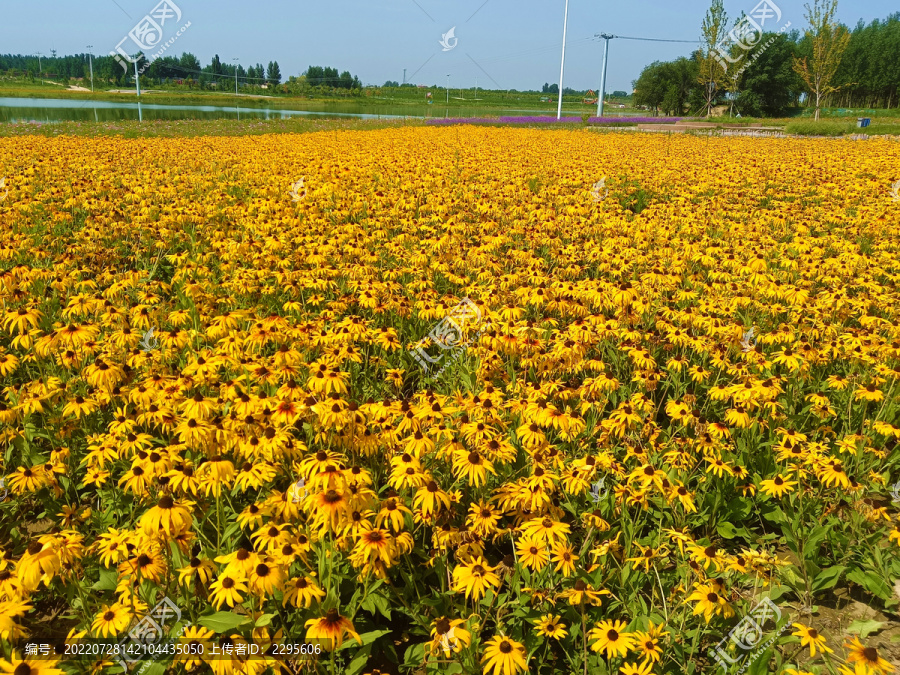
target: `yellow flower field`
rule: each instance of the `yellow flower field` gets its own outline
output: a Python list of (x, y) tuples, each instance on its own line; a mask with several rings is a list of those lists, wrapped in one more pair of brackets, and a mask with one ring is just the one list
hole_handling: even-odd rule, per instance
[[(846, 632), (824, 622), (820, 607), (841, 611), (850, 595), (888, 616), (898, 611), (900, 474), (897, 377), (900, 373), (900, 198), (890, 194), (900, 168), (900, 142), (726, 138), (465, 127), (185, 139), (0, 138), (0, 423), (0, 671), (22, 675), (66, 672), (363, 673), (619, 673), (631, 675), (729, 672), (879, 675), (894, 672), (900, 650), (869, 631)], [(152, 618), (170, 639), (154, 656), (132, 664), (118, 649)]]

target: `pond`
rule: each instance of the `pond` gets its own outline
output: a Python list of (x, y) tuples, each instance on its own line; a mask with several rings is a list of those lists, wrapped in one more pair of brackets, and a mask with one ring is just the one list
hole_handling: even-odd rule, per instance
[[(350, 103), (296, 102), (296, 107), (305, 109), (289, 109), (230, 106), (192, 105), (174, 105), (145, 102), (128, 102), (46, 98), (26, 98), (0, 97), (0, 123), (48, 123), (68, 121), (91, 121), (102, 122), (132, 120), (229, 119), (283, 119), (296, 116), (349, 117), (364, 119), (415, 117), (480, 117), (522, 112), (537, 114), (555, 114), (555, 110), (515, 110), (492, 107), (456, 107), (452, 110), (438, 105), (375, 105), (363, 103)], [(580, 115), (581, 111), (565, 111), (566, 115)], [(142, 97), (152, 101), (152, 95)], [(259, 99), (252, 101), (258, 107)]]
[[(145, 119), (149, 120), (160, 119), (168, 120), (187, 119), (282, 119), (300, 115), (332, 117), (352, 117), (366, 119), (401, 117), (400, 110), (392, 110), (385, 107), (373, 108), (373, 112), (347, 112), (340, 110), (285, 110), (254, 107), (250, 108), (201, 105), (170, 105), (139, 102), (118, 102), (68, 99), (0, 98), (0, 123), (83, 121), (95, 121), (100, 122)], [(408, 116), (412, 111), (403, 110)]]

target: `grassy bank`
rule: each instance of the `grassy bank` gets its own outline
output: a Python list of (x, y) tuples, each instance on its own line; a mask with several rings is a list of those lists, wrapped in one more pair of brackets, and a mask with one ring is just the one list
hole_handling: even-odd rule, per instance
[(305, 133), (336, 130), (368, 130), (393, 127), (416, 126), (423, 124), (421, 120), (411, 119), (380, 119), (366, 120), (351, 118), (291, 118), (285, 119), (261, 120), (257, 119), (245, 120), (222, 119), (216, 120), (151, 120), (142, 122), (135, 120), (108, 122), (66, 122), (47, 124), (0, 124), (0, 137), (38, 135), (50, 137), (65, 136), (82, 136), (93, 137), (116, 136), (127, 138), (181, 137), (186, 138), (201, 136), (238, 136), (289, 133)]

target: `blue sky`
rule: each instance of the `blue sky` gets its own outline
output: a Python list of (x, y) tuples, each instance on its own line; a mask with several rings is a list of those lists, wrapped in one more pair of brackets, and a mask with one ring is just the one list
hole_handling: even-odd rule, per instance
[[(451, 87), (479, 87), (533, 89), (558, 81), (564, 0), (322, 0), (313, 2), (306, 0), (173, 0), (183, 12), (181, 23), (192, 24), (167, 53), (194, 52), (205, 66), (216, 52), (224, 63), (238, 56), (244, 66), (278, 60), (283, 77), (299, 74), (310, 64), (349, 70), (367, 84), (381, 84), (387, 79), (402, 81), (404, 67), (411, 83), (445, 85), (449, 73)], [(81, 53), (91, 43), (95, 54), (109, 53), (160, 0), (6, 0), (0, 34), (0, 53)], [(600, 0), (569, 0), (569, 13), (565, 85), (578, 89), (599, 87), (603, 43), (590, 38), (600, 32), (639, 37), (696, 40), (709, 0)], [(611, 40), (607, 90), (628, 90), (646, 63), (690, 54), (691, 45)], [(896, 0), (841, 1), (838, 18), (852, 27), (860, 18), (868, 22), (898, 10)], [(803, 0), (772, 0), (782, 12), (781, 26), (790, 20), (792, 28), (805, 28)], [(752, 10), (759, 0), (724, 0), (730, 19)], [(448, 39), (449, 50), (443, 51), (440, 37), (455, 26), (456, 43)], [(177, 30), (166, 27), (166, 39)]]

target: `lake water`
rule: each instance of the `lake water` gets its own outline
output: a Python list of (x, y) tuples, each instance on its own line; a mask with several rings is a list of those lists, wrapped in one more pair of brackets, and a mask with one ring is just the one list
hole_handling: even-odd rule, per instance
[[(436, 105), (374, 105), (362, 103), (313, 103), (296, 105), (307, 109), (272, 109), (256, 107), (189, 105), (169, 105), (139, 102), (118, 102), (70, 99), (0, 97), (0, 123), (50, 123), (68, 121), (93, 121), (100, 122), (130, 120), (229, 119), (283, 119), (298, 116), (337, 117), (350, 117), (364, 119), (415, 117), (479, 117), (522, 112), (537, 114), (555, 114), (555, 110), (512, 110), (508, 109), (468, 107), (450, 109)], [(564, 114), (580, 116), (580, 111), (565, 111)], [(152, 95), (144, 97), (152, 100)]]

